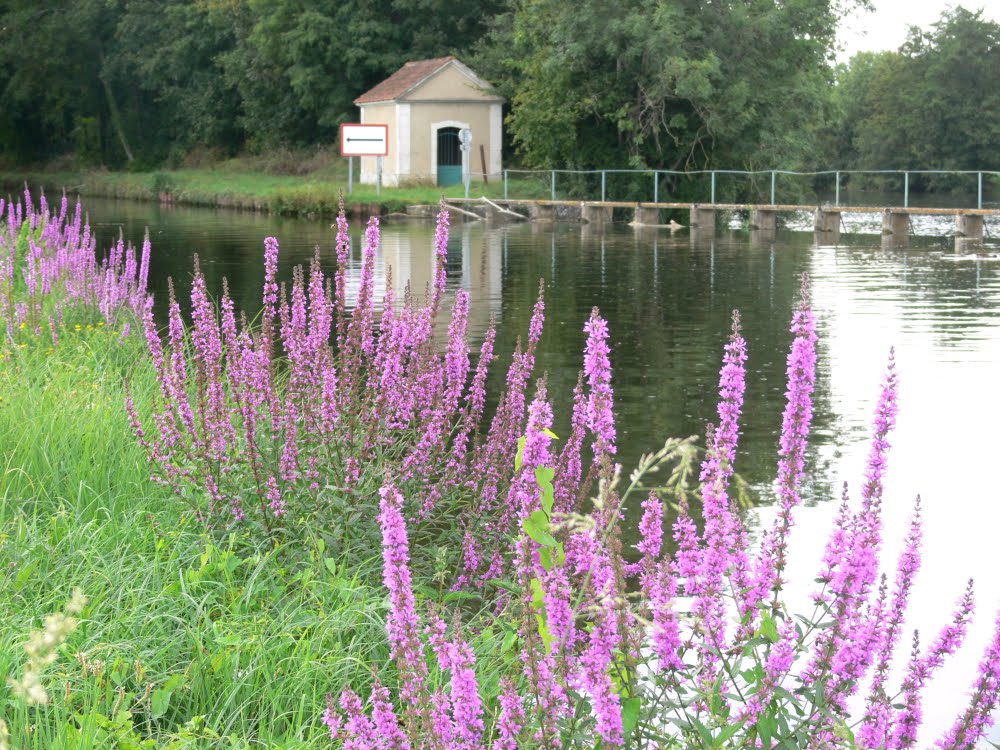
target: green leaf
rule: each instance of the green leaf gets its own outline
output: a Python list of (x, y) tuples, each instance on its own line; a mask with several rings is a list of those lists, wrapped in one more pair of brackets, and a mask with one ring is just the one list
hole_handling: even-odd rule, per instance
[(488, 579), (486, 583), (513, 593), (520, 593), (521, 589), (512, 582), (501, 579)]
[(172, 689), (161, 688), (153, 691), (151, 695), (151, 718), (158, 719), (164, 716), (169, 706), (169, 702), (173, 692)]
[(779, 639), (778, 629), (774, 618), (769, 614), (765, 614), (762, 618), (760, 629), (760, 633), (772, 643), (777, 643)]
[(551, 430), (547, 428), (543, 428), (542, 433), (553, 439), (559, 439), (557, 435)]
[(759, 736), (761, 747), (765, 750), (770, 750), (771, 740), (777, 727), (774, 719), (771, 713), (766, 713), (758, 718), (757, 725), (757, 731)]
[(552, 484), (555, 473), (554, 469), (548, 467), (540, 466), (535, 469), (536, 482), (541, 490), (541, 505), (547, 516), (551, 518), (554, 499), (554, 489)]
[(640, 715), (641, 701), (639, 697), (626, 698), (622, 703), (622, 711), (623, 735), (627, 741), (630, 736), (637, 726)]
[(523, 464), (523, 458), (526, 442), (526, 436), (521, 436), (518, 440), (518, 446), (514, 463), (515, 471), (519, 471)]
[(551, 571), (555, 565), (555, 548), (549, 547), (542, 547), (539, 551), (540, 563), (544, 570)]
[(332, 576), (336, 577), (337, 573), (336, 567), (336, 563), (335, 559), (331, 558), (324, 558), (325, 567)]
[(691, 719), (692, 723), (695, 727), (703, 743), (707, 747), (712, 747), (714, 744), (711, 732), (697, 717), (692, 716)]
[(719, 748), (725, 748), (728, 741), (739, 731), (743, 728), (745, 721), (742, 721), (725, 727), (715, 739), (715, 746)]
[(549, 533), (549, 520), (544, 511), (539, 510), (534, 512), (523, 521), (522, 525), (525, 532), (531, 539), (544, 547), (556, 547), (558, 543), (556, 539)]
[(478, 593), (466, 591), (458, 590), (456, 591), (451, 591), (444, 595), (442, 599), (443, 602), (481, 600), (482, 598)]

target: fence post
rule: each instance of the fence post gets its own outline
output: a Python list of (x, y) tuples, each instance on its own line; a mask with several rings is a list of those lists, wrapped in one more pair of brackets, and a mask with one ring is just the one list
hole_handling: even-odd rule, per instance
[(983, 182), (983, 176), (982, 172), (977, 172), (977, 180), (978, 184), (977, 191), (977, 208), (982, 209)]
[(602, 169), (601, 174), (601, 203), (605, 202), (606, 198), (606, 171)]
[(503, 172), (504, 190), (504, 199), (507, 200), (508, 198), (508, 170), (505, 169)]
[(710, 203), (714, 205), (715, 204), (716, 186), (716, 173), (713, 169), (710, 174), (711, 179), (710, 182)]
[(775, 205), (776, 176), (776, 172), (772, 170), (771, 175), (771, 189), (770, 204)]
[(909, 185), (908, 172), (904, 172), (904, 208), (908, 208), (908, 201)]
[(555, 170), (551, 170), (551, 199), (554, 201), (556, 198), (556, 175)]
[(658, 171), (654, 170), (654, 180), (653, 203), (659, 203), (658, 196)]
[(835, 202), (835, 206), (839, 206), (840, 202), (840, 171), (837, 171), (836, 174)]

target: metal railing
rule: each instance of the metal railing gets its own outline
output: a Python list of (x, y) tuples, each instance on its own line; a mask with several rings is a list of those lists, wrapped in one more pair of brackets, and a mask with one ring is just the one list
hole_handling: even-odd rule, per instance
[(661, 197), (660, 182), (664, 176), (691, 178), (708, 177), (708, 204), (716, 204), (717, 184), (719, 176), (741, 176), (753, 179), (762, 175), (770, 178), (770, 205), (777, 205), (778, 176), (788, 176), (814, 178), (833, 176), (834, 182), (834, 206), (840, 206), (843, 178), (854, 176), (901, 176), (903, 183), (903, 207), (909, 208), (911, 175), (923, 175), (976, 176), (976, 209), (983, 209), (984, 175), (1000, 177), (1000, 171), (988, 170), (830, 170), (801, 172), (788, 170), (700, 170), (685, 171), (656, 169), (630, 169), (576, 170), (560, 169), (537, 170), (505, 169), (503, 173), (503, 198), (508, 199), (520, 197), (511, 195), (511, 179), (522, 182), (526, 178), (546, 181), (551, 200), (557, 200), (557, 175), (600, 175), (600, 191), (598, 199), (595, 189), (594, 195), (574, 195), (575, 199), (609, 201), (608, 177), (617, 175), (646, 176), (652, 183), (647, 196), (654, 203), (659, 203)]

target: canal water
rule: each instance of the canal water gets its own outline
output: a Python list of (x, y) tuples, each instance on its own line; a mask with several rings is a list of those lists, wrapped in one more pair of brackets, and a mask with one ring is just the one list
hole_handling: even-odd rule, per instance
[[(806, 602), (844, 481), (859, 499), (873, 411), (890, 349), (894, 347), (900, 382), (898, 426), (893, 434), (884, 504), (886, 526), (885, 561), (894, 566), (915, 497), (921, 496), (925, 526), (923, 565), (913, 590), (908, 626), (919, 628), (925, 645), (948, 620), (968, 578), (976, 578), (978, 612), (965, 649), (942, 670), (926, 697), (924, 743), (931, 743), (960, 710), (999, 605), (1000, 499), (997, 478), (1000, 414), (1000, 245), (994, 239), (977, 248), (957, 247), (947, 224), (925, 224), (934, 236), (912, 236), (904, 248), (884, 243), (880, 234), (843, 234), (837, 245), (817, 245), (811, 232), (781, 231), (771, 240), (726, 228), (715, 237), (692, 238), (687, 232), (641, 231), (615, 225), (602, 232), (576, 226), (454, 224), (448, 255), (448, 285), (471, 293), (473, 345), (478, 344), (491, 316), (498, 321), (498, 350), (508, 356), (518, 336), (526, 334), (540, 279), (545, 285), (546, 321), (537, 370), (547, 372), (560, 435), (569, 423), (570, 393), (582, 364), (583, 325), (595, 305), (610, 324), (621, 461), (627, 474), (642, 453), (657, 449), (668, 436), (703, 434), (706, 421), (714, 419), (719, 364), (733, 309), (739, 309), (749, 349), (746, 409), (736, 470), (747, 480), (755, 506), (747, 515), (753, 528), (771, 525), (776, 452), (784, 395), (788, 327), (802, 273), (810, 274), (819, 338), (819, 368), (805, 507), (797, 512), (789, 565), (790, 597)], [(90, 200), (85, 207), (103, 245), (120, 233), (137, 244), (148, 226), (152, 243), (151, 281), (162, 309), (168, 275), (182, 291), (188, 287), (195, 252), (216, 294), (227, 276), (237, 305), (253, 313), (261, 296), (263, 237), (274, 234), (281, 244), (280, 275), (290, 279), (292, 265), (308, 261), (317, 246), (328, 271), (334, 267), (334, 232), (326, 222), (136, 203)], [(407, 280), (420, 292), (432, 278), (433, 224), (384, 221), (378, 281), (384, 291), (387, 266), (399, 291)], [(353, 224), (355, 284), (363, 225)], [(909, 642), (909, 630), (900, 647), (899, 674)]]

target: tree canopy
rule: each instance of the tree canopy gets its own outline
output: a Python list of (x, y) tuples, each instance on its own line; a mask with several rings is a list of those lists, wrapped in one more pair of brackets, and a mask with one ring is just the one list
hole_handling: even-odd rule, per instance
[(930, 169), (967, 170), (1000, 168), (1000, 24), (982, 19), (982, 14), (958, 7), (944, 13), (928, 31), (913, 27), (905, 44), (898, 51), (859, 55), (840, 74), (836, 95), (841, 115), (835, 125), (837, 155), (845, 166), (867, 169)]
[(611, 13), (606, 0), (47, 0), (0, 0), (0, 157), (10, 164), (40, 163), (67, 154), (76, 164), (144, 168), (175, 160), (196, 149), (226, 154), (334, 142), (338, 124), (358, 118), (352, 100), (409, 60), (455, 54), (471, 64), (507, 98), (506, 137), (514, 161), (531, 167), (744, 168), (996, 168), (1000, 126), (1000, 26), (958, 6), (927, 30), (914, 29), (900, 51), (858, 55), (847, 65), (833, 65), (838, 20), (868, 0), (619, 0)]

